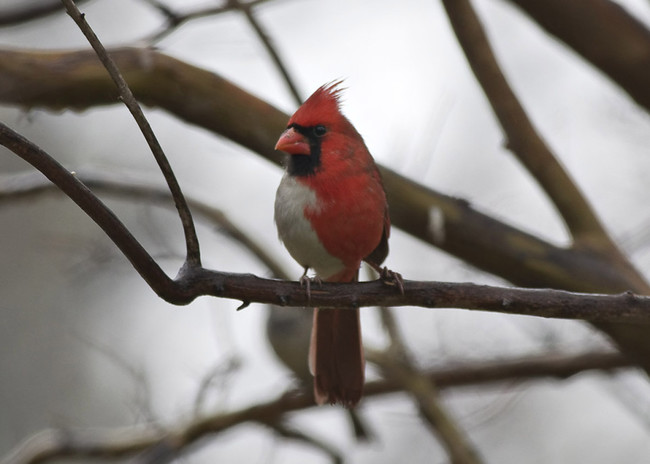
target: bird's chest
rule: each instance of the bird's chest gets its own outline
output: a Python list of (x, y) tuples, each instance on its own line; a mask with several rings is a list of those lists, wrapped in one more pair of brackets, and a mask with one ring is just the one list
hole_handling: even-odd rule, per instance
[(306, 212), (317, 212), (324, 206), (319, 204), (319, 200), (315, 192), (308, 186), (302, 183), (295, 178), (285, 174), (277, 190), (275, 204), (275, 220), (279, 236), (294, 259), (304, 267), (312, 268), (321, 278), (326, 278), (341, 271), (345, 266), (341, 259), (333, 255), (326, 249)]

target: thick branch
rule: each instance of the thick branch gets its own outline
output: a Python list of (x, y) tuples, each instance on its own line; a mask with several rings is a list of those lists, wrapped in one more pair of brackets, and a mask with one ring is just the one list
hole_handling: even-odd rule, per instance
[[(285, 413), (315, 407), (310, 388), (304, 395), (289, 394), (268, 402), (228, 413), (222, 413), (195, 420), (184, 425), (165, 431), (155, 428), (132, 427), (98, 433), (64, 432), (56, 430), (45, 430), (27, 439), (1, 460), (2, 464), (22, 464), (43, 462), (67, 457), (109, 459), (132, 455), (159, 446), (177, 454), (203, 437), (215, 434), (243, 422), (254, 421), (263, 423), (278, 422)], [(629, 367), (628, 362), (618, 353), (589, 353), (572, 356), (541, 356), (449, 367), (433, 370), (426, 375), (440, 388), (475, 385), (499, 382), (508, 382), (547, 377), (563, 379), (587, 370), (610, 370)], [(394, 379), (369, 382), (365, 388), (365, 397), (397, 392), (402, 388)]]
[[(38, 19), (53, 14), (59, 13), (63, 11), (59, 0), (43, 0), (37, 3), (31, 2), (23, 2), (24, 4), (0, 9), (0, 27), (11, 26)], [(88, 0), (77, 0), (78, 4)]]
[(650, 112), (650, 36), (650, 32), (647, 27), (618, 4), (609, 0), (509, 0), (524, 11), (542, 27), (572, 48), (617, 83), (641, 106)]
[(556, 207), (577, 243), (587, 240), (586, 244), (597, 245), (599, 249), (610, 251), (613, 246), (606, 232), (587, 201), (538, 133), (505, 78), (493, 53), (481, 24), (469, 0), (443, 0), (450, 22), (465, 53), (470, 66), (483, 89), (507, 137), (507, 144), (519, 160), (539, 183)]

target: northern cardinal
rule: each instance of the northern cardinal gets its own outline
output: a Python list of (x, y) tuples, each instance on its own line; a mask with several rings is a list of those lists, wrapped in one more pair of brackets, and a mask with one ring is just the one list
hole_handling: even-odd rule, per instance
[[(340, 81), (322, 86), (316, 90), (291, 117), (275, 148), (289, 154), (286, 170), (277, 191), (275, 203), (275, 220), (280, 238), (293, 258), (305, 268), (304, 278), (309, 268), (313, 269), (318, 279), (329, 282), (349, 282), (357, 280), (362, 259), (378, 270), (388, 253), (388, 242), (390, 223), (386, 198), (379, 172), (361, 136), (341, 111), (339, 105)], [(314, 377), (314, 392), (317, 403), (340, 403), (347, 407), (354, 407), (361, 399), (364, 381), (364, 357), (362, 348), (359, 309), (333, 309), (321, 308), (314, 310), (309, 359), (310, 368)]]

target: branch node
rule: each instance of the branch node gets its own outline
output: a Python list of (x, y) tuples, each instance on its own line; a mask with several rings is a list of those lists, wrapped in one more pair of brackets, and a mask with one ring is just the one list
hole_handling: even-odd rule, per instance
[(244, 300), (240, 306), (236, 309), (236, 311), (240, 311), (250, 306), (251, 301)]

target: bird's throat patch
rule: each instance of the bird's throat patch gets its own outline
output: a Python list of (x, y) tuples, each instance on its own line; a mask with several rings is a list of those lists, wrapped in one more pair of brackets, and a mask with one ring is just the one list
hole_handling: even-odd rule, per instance
[(321, 146), (322, 138), (315, 135), (313, 127), (306, 127), (295, 123), (289, 126), (304, 136), (308, 141), (310, 149), (310, 153), (302, 154), (294, 154), (289, 156), (287, 170), (289, 175), (297, 177), (307, 177), (315, 174), (321, 166)]

